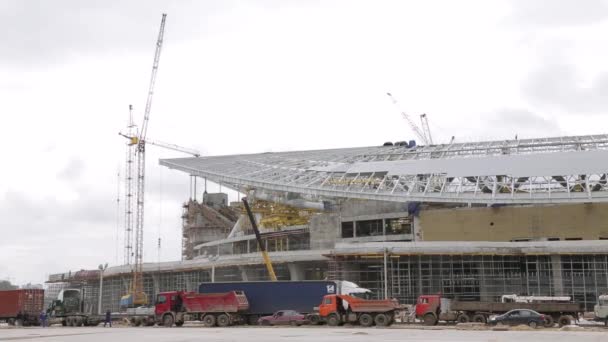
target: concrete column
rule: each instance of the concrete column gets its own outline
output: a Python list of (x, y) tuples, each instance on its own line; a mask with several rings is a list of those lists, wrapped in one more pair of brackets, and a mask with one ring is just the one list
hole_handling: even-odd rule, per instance
[(561, 255), (551, 255), (552, 278), (553, 286), (554, 296), (560, 296), (564, 295), (562, 272)]
[(304, 268), (302, 264), (297, 264), (292, 262), (287, 264), (290, 276), (290, 280), (294, 281), (305, 280), (305, 272)]

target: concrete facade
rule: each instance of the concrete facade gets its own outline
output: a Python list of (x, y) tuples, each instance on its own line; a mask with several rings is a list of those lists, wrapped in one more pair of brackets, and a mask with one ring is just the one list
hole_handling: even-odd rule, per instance
[(424, 241), (514, 241), (558, 239), (563, 240), (576, 239), (589, 240), (608, 239), (608, 204), (567, 204), (563, 205), (525, 206), (514, 206), (490, 208), (470, 208), (423, 210), (420, 214), (420, 227)]

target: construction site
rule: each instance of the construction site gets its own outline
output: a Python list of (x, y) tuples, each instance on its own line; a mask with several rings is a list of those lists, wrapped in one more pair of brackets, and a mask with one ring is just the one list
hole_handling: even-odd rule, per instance
[[(170, 291), (198, 291), (201, 283), (266, 281), (274, 279), (281, 281), (348, 281), (370, 290), (371, 299), (395, 299), (402, 304), (415, 304), (421, 295), (435, 294), (461, 301), (498, 302), (503, 295), (565, 297), (590, 312), (608, 288), (608, 135), (597, 135), (491, 141), (434, 143), (424, 114), (419, 125), (402, 112), (417, 138), (409, 141), (378, 142), (377, 146), (349, 148), (202, 157), (197, 151), (151, 140), (146, 136), (166, 17), (162, 18), (143, 124), (137, 129), (131, 117), (127, 131), (121, 133), (127, 140), (123, 266), (76, 270), (49, 275), (44, 304), (52, 304), (64, 289), (81, 288), (86, 312), (120, 311), (125, 307), (153, 304), (159, 293)], [(190, 193), (184, 195), (181, 233), (182, 243), (181, 260), (154, 263), (143, 261), (145, 158), (146, 145), (153, 145), (190, 154), (188, 158), (160, 159), (159, 166), (181, 172), (192, 184)], [(199, 192), (197, 184), (212, 182), (236, 193), (238, 199), (230, 201), (228, 193)]]

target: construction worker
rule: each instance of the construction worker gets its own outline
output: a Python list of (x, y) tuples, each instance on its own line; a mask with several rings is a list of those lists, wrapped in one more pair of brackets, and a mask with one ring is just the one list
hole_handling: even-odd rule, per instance
[(108, 323), (111, 328), (112, 326), (111, 314), (110, 310), (107, 310), (105, 316), (104, 326), (105, 328)]
[(39, 316), (39, 320), (42, 327), (48, 327), (47, 315), (45, 311), (42, 311)]

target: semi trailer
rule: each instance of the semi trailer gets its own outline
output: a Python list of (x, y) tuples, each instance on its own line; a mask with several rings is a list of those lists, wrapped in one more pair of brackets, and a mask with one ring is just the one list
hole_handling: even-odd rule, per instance
[(0, 321), (6, 322), (10, 325), (27, 326), (40, 324), (39, 320), (39, 316), (44, 309), (44, 290), (40, 289), (19, 289), (17, 290), (4, 290), (0, 291)]
[(440, 295), (422, 295), (418, 297), (416, 307), (416, 317), (424, 322), (425, 325), (436, 325), (438, 321), (457, 322), (462, 323), (471, 322), (486, 323), (491, 315), (499, 315), (515, 309), (528, 309), (536, 311), (544, 315), (545, 319), (544, 325), (547, 327), (553, 326), (556, 321), (561, 326), (570, 324), (583, 310), (582, 306), (576, 303), (560, 302), (505, 302), (460, 301), (444, 298)]
[(343, 281), (258, 281), (254, 282), (228, 282), (200, 283), (199, 288), (199, 293), (224, 293), (234, 291), (241, 292), (246, 295), (249, 305), (248, 309), (240, 314), (250, 325), (255, 325), (260, 317), (270, 315), (281, 310), (293, 310), (305, 314), (314, 313), (323, 297), (329, 294), (343, 294), (366, 297), (371, 290), (362, 288), (351, 282)]

